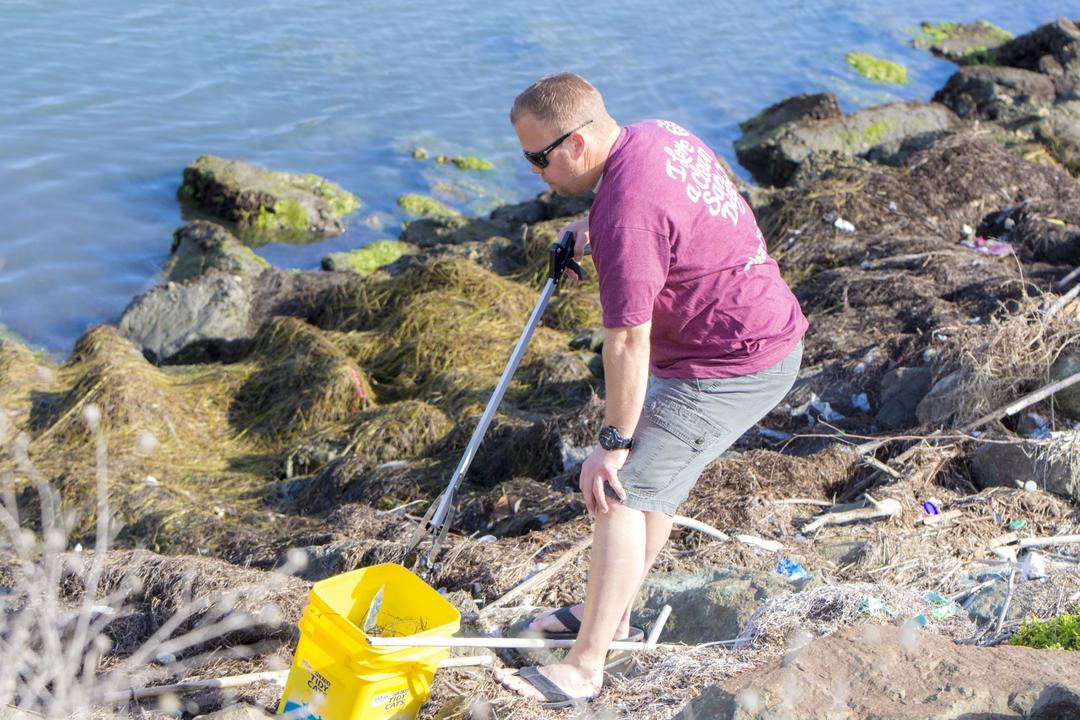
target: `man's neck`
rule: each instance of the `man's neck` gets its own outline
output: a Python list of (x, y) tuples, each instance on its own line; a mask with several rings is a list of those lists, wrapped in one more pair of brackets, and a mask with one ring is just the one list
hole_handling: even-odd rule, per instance
[(604, 135), (597, 138), (597, 142), (593, 146), (586, 149), (589, 172), (589, 188), (595, 188), (599, 183), (605, 169), (606, 163), (620, 134), (621, 127), (614, 125), (612, 130)]

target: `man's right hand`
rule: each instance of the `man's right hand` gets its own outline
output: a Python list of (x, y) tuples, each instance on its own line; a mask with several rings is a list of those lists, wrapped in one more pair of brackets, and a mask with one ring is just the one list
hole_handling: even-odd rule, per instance
[[(567, 232), (573, 232), (575, 237), (574, 260), (580, 264), (584, 256), (585, 248), (589, 243), (588, 215), (586, 217), (569, 224), (562, 228), (559, 234), (560, 241)], [(572, 285), (577, 285), (580, 281), (577, 275), (568, 268), (564, 270), (563, 278)]]

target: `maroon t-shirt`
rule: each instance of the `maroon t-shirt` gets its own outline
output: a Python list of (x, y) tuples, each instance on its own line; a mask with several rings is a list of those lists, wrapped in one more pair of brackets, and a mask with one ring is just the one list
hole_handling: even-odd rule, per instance
[(610, 154), (589, 215), (590, 243), (599, 281), (604, 327), (636, 326), (652, 320), (650, 372), (659, 377), (712, 378), (746, 375), (768, 368), (784, 358), (805, 334), (808, 324), (796, 299), (782, 278), (776, 262), (769, 256), (752, 212), (704, 142), (673, 122), (649, 119), (623, 128)]

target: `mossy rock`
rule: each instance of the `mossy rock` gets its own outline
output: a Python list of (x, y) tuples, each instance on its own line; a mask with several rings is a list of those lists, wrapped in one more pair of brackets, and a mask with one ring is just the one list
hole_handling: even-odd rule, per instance
[(845, 57), (846, 62), (860, 75), (866, 79), (879, 84), (909, 84), (907, 69), (899, 64), (873, 55), (865, 52), (850, 52)]
[(198, 276), (210, 270), (217, 270), (234, 275), (257, 275), (271, 265), (220, 225), (202, 220), (197, 220), (179, 228), (174, 232), (172, 247), (164, 269), (167, 281), (180, 282)]
[(462, 217), (461, 213), (449, 207), (432, 197), (423, 195), (410, 193), (400, 196), (397, 200), (398, 206), (405, 212), (410, 215), (429, 218), (458, 218)]
[(452, 164), (460, 170), (483, 171), (489, 171), (494, 169), (494, 164), (488, 161), (475, 156), (468, 155), (464, 156), (450, 156), (443, 154), (439, 154), (435, 159), (438, 165)]
[(234, 223), (244, 240), (267, 241), (281, 240), (308, 241), (338, 234), (344, 230), (343, 218), (361, 207), (359, 198), (317, 175), (269, 171), (238, 161), (205, 154), (184, 169), (180, 198), (194, 202), (201, 211)]
[(981, 64), (996, 64), (996, 49), (1013, 38), (1011, 33), (985, 20), (978, 20), (972, 23), (961, 23), (949, 22), (935, 23), (923, 22), (918, 31), (913, 32), (913, 44), (915, 48), (928, 49), (936, 56), (944, 58), (960, 65)]
[(323, 257), (321, 264), (322, 269), (329, 271), (348, 271), (363, 275), (369, 275), (379, 268), (392, 263), (404, 255), (416, 253), (416, 247), (408, 243), (394, 240), (379, 240), (357, 250), (333, 253)]

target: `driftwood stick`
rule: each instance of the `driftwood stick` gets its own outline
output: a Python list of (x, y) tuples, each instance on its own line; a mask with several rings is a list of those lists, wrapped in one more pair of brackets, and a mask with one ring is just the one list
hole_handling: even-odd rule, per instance
[(903, 510), (898, 500), (887, 498), (879, 502), (872, 500), (874, 507), (841, 512), (823, 514), (803, 527), (801, 531), (805, 533), (813, 532), (823, 526), (841, 524), (858, 521), (894, 517), (899, 516)]
[(832, 507), (835, 503), (828, 501), (805, 498), (790, 498), (788, 499), (773, 500), (771, 504), (784, 505), (795, 505), (800, 504), (813, 505), (821, 507)]
[(1066, 293), (1058, 298), (1047, 310), (1043, 318), (1043, 322), (1048, 322), (1066, 305), (1075, 298), (1080, 291), (1080, 285), (1076, 285)]
[(726, 542), (730, 542), (732, 538), (725, 533), (707, 524), (697, 520), (679, 515), (675, 515), (673, 519), (674, 524), (701, 532)]
[(1056, 284), (1059, 289), (1064, 288), (1070, 281), (1074, 279), (1078, 276), (1080, 276), (1080, 265), (1071, 271), (1059, 281), (1058, 280)]
[(1027, 538), (1021, 538), (1018, 543), (1021, 548), (1038, 547), (1080, 543), (1080, 535), (1063, 535), (1061, 536), (1035, 537)]
[(547, 567), (519, 584), (503, 595), (489, 603), (478, 612), (480, 617), (487, 615), (491, 609), (501, 606), (545, 582), (559, 571), (582, 551), (591, 544), (592, 538), (588, 537), (583, 538)]
[(1014, 583), (1016, 571), (1014, 567), (1010, 572), (1008, 583), (1008, 588), (1006, 598), (996, 624), (995, 634), (1000, 634), (1002, 626), (1007, 615), (1011, 602), (1014, 590)]
[(962, 431), (969, 432), (985, 424), (1004, 417), (1013, 415), (1047, 397), (1080, 381), (1080, 371), (1026, 395), (1009, 405), (987, 414), (963, 427)]

